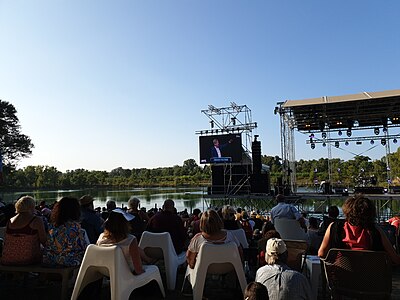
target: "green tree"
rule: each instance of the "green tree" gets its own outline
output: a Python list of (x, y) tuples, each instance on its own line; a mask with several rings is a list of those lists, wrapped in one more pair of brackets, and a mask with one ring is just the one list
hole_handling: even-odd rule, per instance
[(14, 106), (8, 102), (0, 100), (0, 149), (2, 156), (4, 165), (8, 165), (13, 166), (22, 158), (27, 157), (32, 154), (32, 149), (34, 146), (29, 137), (21, 133), (20, 129), (21, 129), (17, 115), (16, 116), (17, 112)]

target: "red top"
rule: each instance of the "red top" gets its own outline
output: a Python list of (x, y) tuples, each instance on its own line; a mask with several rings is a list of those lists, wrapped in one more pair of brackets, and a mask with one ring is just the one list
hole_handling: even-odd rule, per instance
[(354, 250), (370, 250), (372, 247), (372, 237), (369, 231), (359, 226), (354, 226), (347, 222), (345, 222), (344, 227), (345, 237), (342, 241), (351, 249)]

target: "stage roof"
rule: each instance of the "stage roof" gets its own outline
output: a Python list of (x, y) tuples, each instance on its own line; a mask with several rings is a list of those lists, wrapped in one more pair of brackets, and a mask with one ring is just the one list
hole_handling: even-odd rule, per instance
[(287, 100), (281, 106), (281, 111), (294, 120), (294, 125), (301, 131), (320, 131), (329, 129), (335, 130), (359, 127), (358, 129), (374, 127), (400, 127), (400, 89), (397, 90), (393, 90), (378, 92), (365, 92), (357, 94), (339, 96), (314, 98), (301, 100)]

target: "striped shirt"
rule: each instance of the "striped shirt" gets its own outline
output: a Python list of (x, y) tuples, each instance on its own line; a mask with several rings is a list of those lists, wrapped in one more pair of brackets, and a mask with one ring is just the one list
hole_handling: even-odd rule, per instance
[(271, 300), (312, 300), (313, 298), (311, 288), (309, 283), (305, 276), (298, 272), (291, 269), (285, 265), (273, 264), (275, 265), (265, 265), (257, 270), (255, 281), (261, 283), (267, 287), (269, 298)]

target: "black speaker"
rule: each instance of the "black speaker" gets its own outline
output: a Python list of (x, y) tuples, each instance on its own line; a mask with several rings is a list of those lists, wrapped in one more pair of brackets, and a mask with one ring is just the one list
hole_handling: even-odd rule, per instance
[(224, 170), (223, 166), (211, 166), (212, 176), (212, 185), (210, 193), (213, 194), (223, 194), (224, 192)]
[(259, 193), (268, 194), (270, 193), (270, 189), (269, 178), (268, 174), (252, 174), (250, 180), (251, 188), (251, 192), (254, 193)]
[(259, 141), (253, 141), (252, 144), (252, 150), (253, 168), (253, 174), (260, 174), (261, 172), (262, 163), (261, 162), (261, 142)]

